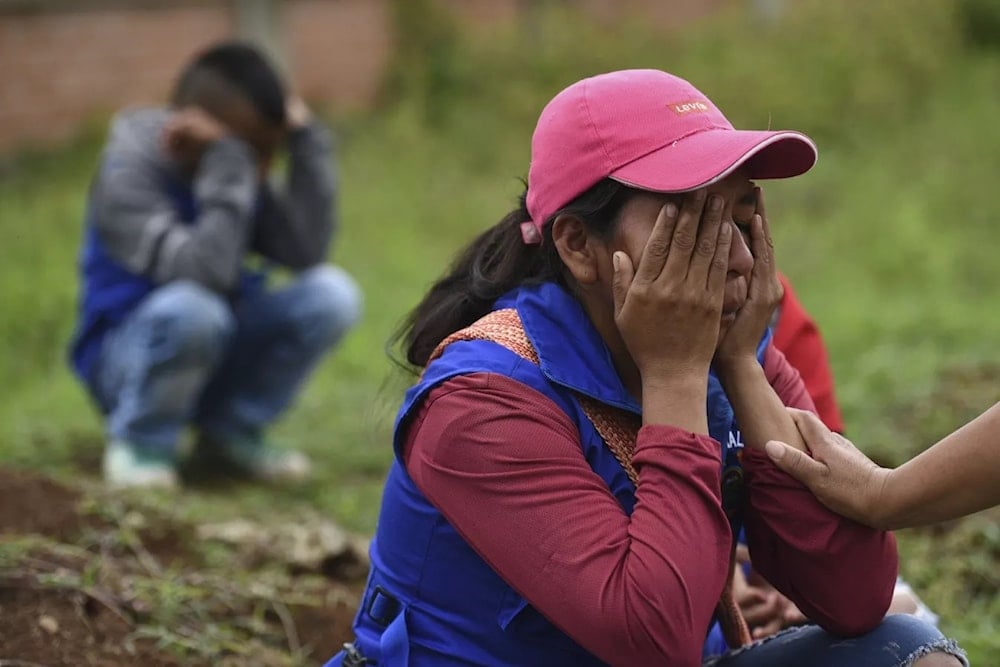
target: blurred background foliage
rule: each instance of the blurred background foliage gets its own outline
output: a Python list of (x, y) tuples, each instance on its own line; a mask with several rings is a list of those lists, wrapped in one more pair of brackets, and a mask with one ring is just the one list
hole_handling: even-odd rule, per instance
[[(231, 496), (194, 491), (178, 500), (177, 511), (202, 519), (258, 512), (295, 512), (304, 504), (319, 508), (355, 530), (373, 529), (382, 479), (391, 456), (389, 437), (395, 404), (409, 379), (385, 357), (385, 339), (459, 247), (512, 208), (527, 172), (530, 134), (541, 107), (560, 89), (579, 78), (615, 68), (660, 68), (690, 79), (719, 105), (738, 128), (795, 128), (810, 133), (820, 146), (820, 162), (806, 177), (766, 185), (780, 265), (821, 327), (830, 353), (849, 436), (884, 464), (898, 464), (1000, 399), (1000, 309), (999, 286), (1000, 192), (1000, 4), (990, 0), (804, 0), (777, 4), (782, 12), (772, 15), (744, 2), (677, 32), (657, 31), (639, 16), (592, 18), (557, 0), (535, 1), (516, 24), (485, 28), (466, 25), (433, 0), (396, 0), (397, 53), (377, 110), (363, 115), (330, 115), (341, 137), (343, 230), (333, 256), (361, 281), (367, 300), (365, 321), (328, 362), (278, 433), (318, 460), (318, 480), (282, 496), (249, 488)], [(0, 231), (5, 244), (0, 270), (0, 343), (0, 459), (70, 476), (93, 471), (103, 445), (99, 421), (64, 366), (65, 344), (72, 331), (76, 291), (74, 265), (86, 188), (103, 135), (103, 120), (65, 150), (10, 160), (0, 176)], [(994, 512), (928, 530), (902, 532), (903, 572), (971, 652), (974, 664), (990, 664), (1000, 647), (1000, 528)]]

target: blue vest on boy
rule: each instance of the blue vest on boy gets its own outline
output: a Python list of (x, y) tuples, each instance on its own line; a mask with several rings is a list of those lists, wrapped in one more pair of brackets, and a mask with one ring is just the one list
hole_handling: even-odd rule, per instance
[[(127, 269), (109, 255), (99, 237), (93, 221), (93, 211), (88, 208), (84, 228), (84, 240), (79, 260), (82, 285), (78, 308), (78, 324), (71, 344), (70, 357), (75, 373), (89, 385), (93, 382), (104, 336), (122, 321), (156, 285), (152, 280)], [(179, 219), (186, 224), (194, 224), (198, 215), (198, 205), (192, 188), (189, 184), (170, 179), (164, 181), (164, 187), (174, 206)], [(240, 293), (257, 288), (264, 282), (264, 273), (243, 270), (240, 283)]]
[[(639, 414), (640, 408), (623, 387), (604, 343), (575, 299), (555, 284), (547, 283), (513, 290), (496, 302), (495, 309), (515, 307), (541, 362), (537, 366), (492, 341), (462, 341), (453, 343), (428, 367), (418, 383), (407, 392), (397, 418), (394, 442), (396, 457), (387, 477), (377, 531), (371, 546), (371, 570), (362, 603), (354, 622), (355, 646), (372, 664), (388, 666), (497, 665), (586, 667), (604, 664), (551, 624), (506, 583), (472, 550), (438, 511), (423, 496), (405, 470), (400, 458), (409, 420), (431, 388), (457, 375), (481, 372), (498, 373), (521, 382), (551, 399), (577, 425), (585, 458), (630, 515), (635, 502), (635, 487), (584, 413), (573, 393), (582, 393), (603, 403)], [(727, 465), (735, 463), (736, 452), (742, 446), (729, 403), (716, 377), (709, 377), (708, 413), (710, 433), (728, 452)], [(327, 663), (327, 667), (352, 664), (343, 651)]]

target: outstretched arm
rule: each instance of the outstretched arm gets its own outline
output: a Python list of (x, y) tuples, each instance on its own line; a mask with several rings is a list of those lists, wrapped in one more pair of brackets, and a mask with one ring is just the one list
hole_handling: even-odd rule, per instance
[(812, 458), (782, 442), (774, 441), (767, 443), (767, 453), (778, 466), (807, 485), (822, 502), (839, 513), (866, 524), (887, 529), (895, 529), (928, 524), (958, 517), (1000, 504), (1000, 475), (991, 463), (1000, 447), (997, 433), (1000, 428), (1000, 402), (981, 415), (895, 470), (882, 468), (873, 463), (848, 440), (830, 431), (811, 413), (792, 411), (792, 415), (812, 454)]

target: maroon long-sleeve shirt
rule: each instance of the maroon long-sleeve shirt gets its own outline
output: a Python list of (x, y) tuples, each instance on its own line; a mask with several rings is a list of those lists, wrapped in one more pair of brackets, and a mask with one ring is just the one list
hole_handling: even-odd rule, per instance
[[(547, 618), (595, 656), (621, 664), (698, 665), (704, 635), (729, 567), (730, 530), (720, 502), (720, 445), (710, 437), (659, 424), (640, 429), (633, 459), (639, 474), (634, 511), (629, 516), (583, 457), (577, 430), (565, 413), (545, 396), (512, 379), (496, 374), (478, 373), (450, 379), (430, 392), (411, 424), (404, 449), (406, 467), (414, 482), (471, 546), (505, 580)], [(854, 635), (878, 625), (891, 599), (898, 561), (893, 535), (855, 524), (825, 509), (806, 488), (773, 466), (763, 453), (746, 449), (743, 458), (749, 497), (745, 523), (754, 566), (819, 625), (837, 634)], [(773, 346), (766, 354), (764, 366), (769, 381), (786, 405), (812, 410), (812, 403), (796, 371)]]

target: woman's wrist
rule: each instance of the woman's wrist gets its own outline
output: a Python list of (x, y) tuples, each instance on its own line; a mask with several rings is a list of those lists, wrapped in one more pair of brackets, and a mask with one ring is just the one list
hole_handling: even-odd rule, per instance
[(696, 433), (708, 434), (707, 419), (705, 407), (707, 402), (707, 375), (703, 374), (699, 377), (691, 375), (675, 375), (663, 378), (642, 378), (642, 415), (644, 424), (660, 424), (673, 426)]
[(757, 381), (762, 378), (766, 381), (762, 366), (754, 354), (718, 357), (713, 361), (713, 366), (720, 380), (727, 390), (734, 389), (742, 383), (749, 381)]

